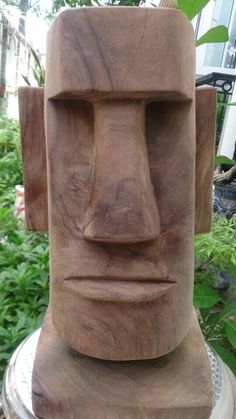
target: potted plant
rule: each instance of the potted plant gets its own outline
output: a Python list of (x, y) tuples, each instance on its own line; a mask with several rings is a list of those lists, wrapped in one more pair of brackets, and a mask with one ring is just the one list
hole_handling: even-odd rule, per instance
[(216, 162), (218, 165), (215, 171), (213, 179), (214, 185), (213, 208), (214, 212), (219, 214), (228, 218), (236, 218), (236, 160), (235, 162), (236, 154), (236, 142), (235, 145), (235, 149), (232, 161), (226, 157), (222, 156), (216, 156)]

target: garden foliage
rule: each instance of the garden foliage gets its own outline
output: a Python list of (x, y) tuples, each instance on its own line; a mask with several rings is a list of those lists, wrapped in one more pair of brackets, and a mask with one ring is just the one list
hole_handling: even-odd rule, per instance
[[(236, 220), (228, 220), (225, 218), (215, 218), (212, 227), (212, 232), (208, 234), (197, 236), (195, 240), (195, 275), (194, 298), (194, 305), (199, 311), (200, 324), (205, 339), (220, 355), (233, 371), (236, 375), (236, 280)], [(230, 286), (226, 291), (223, 287), (220, 293), (219, 289), (219, 279), (222, 274), (231, 280)], [(218, 289), (213, 289), (217, 286)]]
[(0, 385), (8, 358), (21, 340), (40, 325), (48, 302), (48, 240), (46, 234), (29, 232), (25, 232), (23, 223), (16, 219), (13, 213), (15, 194), (15, 184), (22, 184), (22, 175), (20, 154), (19, 129), (17, 122), (5, 119), (1, 119), (0, 124), (0, 236), (0, 357)]
[(14, 200), (15, 196), (14, 187), (18, 184), (22, 184), (22, 174), (20, 154), (19, 129), (18, 122), (4, 118), (0, 119), (0, 187), (0, 208), (5, 207), (9, 208), (12, 204)]

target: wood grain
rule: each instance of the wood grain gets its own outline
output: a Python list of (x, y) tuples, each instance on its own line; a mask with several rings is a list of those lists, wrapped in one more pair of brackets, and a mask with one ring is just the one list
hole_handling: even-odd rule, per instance
[[(42, 93), (22, 90), (21, 95), (25, 101), (26, 112), (21, 104), (21, 117), (26, 184), (32, 185), (29, 175), (33, 170), (33, 188), (48, 189), (49, 210), (48, 215), (50, 246), (50, 308), (44, 322), (36, 354), (32, 382), (33, 408), (38, 417), (46, 419), (209, 419), (212, 402), (211, 380), (207, 356), (200, 330), (192, 306), (193, 272), (193, 248), (195, 213), (195, 167), (196, 123), (194, 83), (195, 50), (192, 26), (181, 13), (173, 9), (117, 8), (82, 8), (63, 12), (54, 22), (48, 35), (45, 104), (46, 153), (40, 142), (43, 137)], [(30, 103), (34, 114), (38, 106), (39, 118), (26, 127), (26, 114), (30, 121)], [(44, 166), (44, 184), (36, 175)], [(199, 138), (203, 138), (203, 116), (198, 116), (201, 126)], [(30, 197), (33, 204), (36, 195), (34, 191)], [(206, 150), (199, 146), (199, 154)]]
[(160, 232), (160, 223), (158, 209), (151, 181), (145, 135), (145, 105), (139, 100), (104, 100), (95, 104), (94, 109), (95, 116), (94, 127), (94, 138), (96, 153), (96, 162), (94, 172), (94, 178), (89, 205), (84, 216), (83, 234), (86, 239), (103, 242), (120, 243), (140, 242), (156, 238)]
[(47, 192), (47, 178), (46, 155), (45, 133), (44, 126), (44, 88), (21, 87), (18, 94), (19, 100), (19, 114), (21, 138), (22, 147), (23, 169), (25, 193), (25, 208), (26, 226), (28, 230), (43, 231), (48, 231), (48, 215)]
[(212, 406), (212, 387), (207, 355), (196, 316), (192, 317), (191, 328), (186, 338), (176, 350), (162, 358), (145, 361), (118, 362), (102, 361), (84, 356), (70, 349), (58, 335), (53, 326), (49, 312), (44, 321), (36, 354), (33, 372), (32, 391), (33, 408), (37, 417), (48, 419), (158, 419), (208, 419), (210, 415)]
[(52, 318), (58, 332), (72, 348), (87, 355), (110, 360), (125, 360), (155, 358), (172, 351), (185, 338), (190, 326), (192, 309), (195, 159), (195, 97), (194, 90), (195, 48), (192, 27), (182, 14), (171, 9), (113, 8), (84, 8), (64, 11), (52, 25), (48, 38), (45, 101), (48, 171)]
[[(50, 29), (47, 40), (47, 98), (83, 97), (87, 99), (91, 97), (105, 95), (111, 97), (136, 97), (155, 98), (159, 100), (179, 100), (192, 99), (194, 95), (194, 86), (192, 82), (195, 70), (193, 63), (195, 59), (194, 36), (192, 25), (184, 15), (176, 9), (128, 7), (126, 9), (122, 7), (104, 7), (94, 8), (90, 7), (80, 9), (63, 11), (53, 23)], [(167, 61), (171, 56), (171, 64)]]
[(211, 228), (212, 212), (212, 201), (213, 179), (215, 148), (216, 118), (216, 98), (217, 90), (214, 88), (196, 88), (196, 187), (195, 210), (195, 233), (197, 234), (210, 232)]
[[(194, 101), (182, 99), (191, 96), (194, 85), (194, 43), (185, 54), (188, 66), (180, 69), (183, 77), (191, 77), (187, 95), (179, 80), (177, 91), (182, 93), (173, 96), (173, 85), (166, 85), (163, 97), (163, 79), (157, 74), (152, 92), (150, 81), (146, 74), (146, 59), (152, 59), (154, 71), (160, 64), (160, 57), (153, 55), (152, 42), (139, 44), (140, 57), (138, 74), (129, 74), (130, 63), (128, 55), (136, 49), (136, 40), (131, 37), (125, 51), (119, 73), (128, 75), (125, 80), (126, 92), (117, 87), (120, 83), (114, 74), (114, 86), (107, 89), (103, 71), (87, 81), (82, 70), (79, 91), (72, 61), (77, 57), (78, 65), (92, 65), (97, 43), (106, 45), (107, 56), (100, 52), (100, 62), (110, 60), (110, 41), (114, 53), (120, 54), (119, 46), (111, 38), (109, 42), (105, 31), (116, 32), (118, 19), (122, 20), (121, 38), (131, 27), (130, 9), (114, 9), (103, 17), (99, 9), (66, 11), (58, 18), (49, 34), (47, 78), (45, 98), (47, 121), (48, 187), (50, 210), (50, 250), (52, 285), (51, 292), (53, 322), (61, 335), (75, 349), (88, 355), (108, 359), (140, 359), (160, 356), (173, 350), (182, 340), (189, 330), (192, 306), (194, 207), (195, 114)], [(26, 100), (21, 111), (26, 190), (32, 191), (27, 205), (35, 208), (36, 197), (40, 197), (41, 210), (31, 212), (31, 228), (46, 229), (47, 224), (46, 185), (46, 163), (43, 137), (42, 90), (23, 89), (20, 94)], [(208, 145), (206, 151), (204, 139), (207, 133), (212, 136), (212, 125), (204, 115), (212, 113), (213, 100), (211, 95), (211, 101), (204, 99), (204, 107), (208, 109), (207, 113), (198, 110), (197, 118), (197, 166), (198, 174), (196, 188), (201, 199), (196, 200), (198, 214), (209, 200), (201, 191), (203, 179), (201, 167), (206, 178), (207, 187), (204, 193), (209, 194), (209, 173), (204, 171), (211, 158)], [(174, 19), (184, 30), (180, 40), (188, 45), (193, 32), (178, 12), (171, 10), (147, 11), (133, 8), (133, 21), (138, 22), (146, 16), (151, 28), (163, 25), (167, 15), (171, 29)], [(75, 95), (65, 94), (64, 86), (55, 100), (50, 99), (52, 85), (57, 80), (64, 80), (64, 68), (72, 75), (66, 80)], [(80, 34), (85, 33), (89, 40), (89, 57), (84, 57), (84, 50), (75, 27), (76, 21)], [(77, 53), (57, 68), (57, 59), (75, 46)], [(26, 120), (38, 106), (38, 121), (26, 125)], [(182, 52), (178, 38), (175, 47), (175, 56)], [(163, 48), (171, 51), (170, 39), (166, 38)], [(53, 60), (50, 54), (53, 44), (58, 55)], [(169, 68), (170, 57), (165, 55), (165, 66)], [(142, 90), (137, 84), (142, 73)], [(97, 56), (93, 69), (94, 73), (99, 61)], [(88, 81), (94, 86), (88, 91)], [(203, 104), (200, 100), (198, 109), (202, 109)], [(71, 33), (67, 37), (69, 25)]]
[[(139, 151), (140, 156), (137, 162), (127, 154), (126, 142), (130, 137), (129, 123), (121, 123), (120, 137), (115, 134), (111, 139), (110, 152), (102, 167), (100, 160), (104, 142), (96, 149), (94, 142), (96, 128), (94, 124), (96, 108), (87, 102), (58, 100), (47, 102), (47, 121), (50, 214), (51, 290), (52, 310), (54, 323), (60, 333), (71, 346), (83, 353), (106, 359), (135, 359), (156, 357), (168, 352), (178, 345), (188, 332), (192, 307), (193, 259), (195, 133), (193, 128), (195, 119), (194, 108), (191, 103), (150, 103), (146, 110), (145, 142)], [(133, 183), (135, 189), (124, 190), (123, 181), (123, 158), (128, 166), (129, 174), (135, 162), (135, 169), (141, 178), (147, 170), (147, 158), (149, 163), (149, 175), (161, 224), (160, 234), (154, 239), (137, 241), (137, 235), (133, 223), (127, 224), (122, 212), (137, 211), (137, 200), (132, 199), (141, 182)], [(119, 197), (120, 216), (111, 222), (113, 233), (94, 240), (86, 236), (85, 221), (88, 213), (95, 214), (94, 189), (101, 203), (99, 216), (110, 222), (113, 216), (113, 198), (103, 207), (104, 197), (108, 196), (106, 191), (107, 183), (98, 181), (98, 165), (105, 171), (102, 175), (110, 184), (110, 196)], [(133, 287), (133, 302), (124, 301), (119, 281), (129, 282), (129, 288)], [(93, 281), (98, 293), (96, 299), (92, 298), (89, 284), (84, 288), (85, 280)], [(126, 243), (119, 235), (124, 222), (127, 233)], [(152, 201), (145, 200), (146, 211), (153, 206)], [(155, 284), (154, 298), (150, 298), (151, 289)], [(143, 230), (146, 222), (143, 217)], [(136, 281), (140, 281), (137, 290)]]

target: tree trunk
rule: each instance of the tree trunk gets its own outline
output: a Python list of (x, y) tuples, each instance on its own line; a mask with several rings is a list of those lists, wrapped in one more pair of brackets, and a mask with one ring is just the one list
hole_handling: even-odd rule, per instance
[(2, 34), (2, 41), (1, 39), (2, 48), (0, 60), (0, 70), (1, 68), (0, 78), (3, 80), (5, 80), (6, 72), (6, 61), (7, 49), (8, 31), (8, 23), (6, 19), (2, 16), (3, 29)]
[(19, 21), (19, 28), (18, 28), (20, 33), (25, 36), (25, 21), (27, 13), (30, 8), (30, 4), (29, 0), (20, 0), (19, 4), (19, 8), (21, 12), (21, 15)]
[[(6, 82), (6, 63), (7, 51), (8, 31), (8, 23), (5, 17), (3, 15), (2, 17), (2, 22), (3, 26), (2, 33), (2, 37), (0, 40), (2, 45), (0, 57), (0, 81), (4, 86)], [(5, 88), (3, 88), (3, 95), (0, 99), (0, 115), (4, 115), (6, 110), (6, 101), (4, 96), (5, 90)]]

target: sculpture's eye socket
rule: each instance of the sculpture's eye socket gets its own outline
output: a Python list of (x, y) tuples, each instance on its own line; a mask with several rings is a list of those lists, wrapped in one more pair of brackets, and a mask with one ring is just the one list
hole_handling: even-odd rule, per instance
[(194, 195), (195, 133), (193, 129), (194, 121), (194, 114), (192, 110), (190, 101), (173, 101), (171, 102), (153, 102), (149, 103), (146, 109), (146, 138), (148, 153), (151, 180), (154, 187), (154, 192), (157, 198), (161, 222), (161, 229), (163, 233), (167, 230), (174, 228), (178, 229), (181, 225), (188, 223), (193, 225), (194, 209)]
[(48, 145), (48, 153), (51, 171), (51, 181), (53, 185), (53, 201), (56, 206), (54, 213), (58, 224), (63, 230), (78, 233), (81, 229), (84, 213), (89, 203), (94, 167), (94, 112), (93, 107), (88, 101), (72, 100), (59, 100), (48, 103), (51, 118), (47, 128), (50, 141)]
[[(146, 134), (151, 180), (158, 198), (158, 207), (160, 215), (162, 231), (168, 226), (174, 223), (178, 224), (189, 212), (195, 212), (195, 234), (210, 232), (211, 226), (211, 217), (212, 211), (211, 207), (212, 183), (215, 135), (215, 114), (216, 88), (201, 88), (196, 90), (196, 115), (190, 112), (191, 102), (155, 102), (149, 103), (146, 109)], [(196, 149), (193, 144), (193, 138), (196, 143)], [(196, 123), (196, 138), (194, 128)]]

